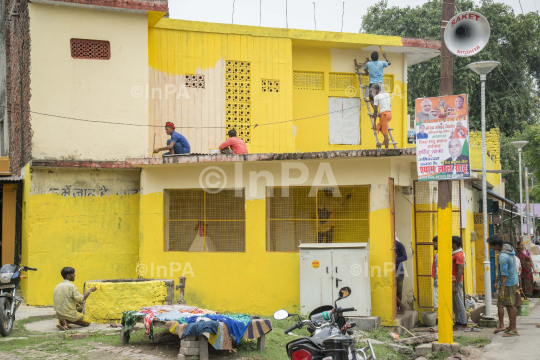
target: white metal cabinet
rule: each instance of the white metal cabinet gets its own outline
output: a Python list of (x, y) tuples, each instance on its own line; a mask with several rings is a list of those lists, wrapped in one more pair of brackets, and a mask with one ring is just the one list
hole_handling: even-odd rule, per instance
[(300, 253), (300, 296), (301, 314), (306, 315), (315, 308), (322, 305), (331, 305), (338, 296), (340, 288), (346, 286), (351, 288), (351, 296), (337, 303), (341, 307), (355, 307), (358, 311), (347, 313), (348, 316), (371, 316), (371, 297), (369, 255), (369, 247), (367, 243), (335, 243), (331, 244), (303, 244), (299, 245)]

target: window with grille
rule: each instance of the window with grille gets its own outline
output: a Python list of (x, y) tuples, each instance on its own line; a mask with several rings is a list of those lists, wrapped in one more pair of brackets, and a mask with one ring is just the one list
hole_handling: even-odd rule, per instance
[(238, 61), (231, 60), (226, 61), (225, 76), (225, 111), (226, 115), (225, 122), (226, 127), (225, 132), (225, 138), (227, 139), (229, 130), (235, 129), (237, 133), (237, 137), (242, 139), (246, 144), (250, 144), (251, 134), (251, 63), (247, 61)]
[(293, 83), (294, 89), (309, 90), (324, 90), (324, 74), (325, 73), (321, 72), (294, 71), (293, 72)]
[(88, 59), (109, 60), (111, 56), (110, 45), (109, 41), (92, 40), (84, 39), (78, 39), (72, 38), (70, 44), (71, 42), (71, 54), (72, 58), (79, 59)]
[(285, 188), (267, 188), (267, 251), (298, 251), (298, 246), (303, 243), (344, 243), (367, 242), (369, 237), (369, 186), (342, 186), (321, 188), (301, 187), (288, 188), (288, 195)]
[[(384, 75), (383, 78), (383, 82), (386, 94), (387, 93), (393, 93), (394, 87), (394, 81), (395, 75)], [(367, 76), (363, 75), (362, 77), (361, 75), (362, 81), (362, 85), (365, 87), (369, 86), (369, 76)]]
[(356, 87), (357, 75), (353, 73), (329, 73), (329, 85), (330, 91), (344, 91), (348, 89), (346, 88), (352, 87), (355, 91)]
[(261, 79), (261, 89), (264, 94), (266, 92), (271, 93), (278, 93), (280, 89), (279, 84), (279, 80), (273, 79)]
[(243, 190), (223, 190), (213, 194), (201, 189), (184, 189), (182, 190), (165, 190), (165, 210), (166, 214), (165, 235), (165, 251), (218, 252), (245, 252), (245, 199)]

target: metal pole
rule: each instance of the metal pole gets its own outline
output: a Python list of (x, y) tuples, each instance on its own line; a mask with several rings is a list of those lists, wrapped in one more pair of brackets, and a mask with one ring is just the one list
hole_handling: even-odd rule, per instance
[(484, 280), (485, 302), (485, 316), (489, 317), (493, 317), (492, 303), (491, 280), (489, 246), (487, 242), (489, 233), (488, 230), (488, 216), (487, 207), (488, 203), (487, 196), (487, 183), (486, 160), (486, 135), (485, 112), (485, 90), (486, 74), (480, 74), (481, 86), (481, 120), (482, 142), (482, 187), (483, 209), (483, 224), (484, 246)]
[(523, 204), (522, 185), (522, 175), (521, 156), (521, 148), (518, 149), (519, 157), (519, 173), (520, 193), (520, 232), (522, 238), (524, 234), (523, 231)]
[[(536, 236), (536, 232), (535, 219), (536, 215), (535, 214), (535, 205), (533, 202), (532, 207), (532, 233), (535, 237)], [(531, 177), (531, 189), (535, 188), (534, 187), (534, 177)]]
[(530, 239), (531, 235), (530, 220), (530, 212), (529, 197), (529, 193), (528, 178), (529, 180), (528, 173), (528, 169), (529, 168), (525, 167), (525, 183), (526, 203), (526, 213), (527, 235)]

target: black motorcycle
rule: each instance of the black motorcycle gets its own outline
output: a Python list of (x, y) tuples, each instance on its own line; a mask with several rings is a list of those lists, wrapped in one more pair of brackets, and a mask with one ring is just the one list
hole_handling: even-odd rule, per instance
[(338, 308), (336, 302), (347, 297), (352, 293), (350, 287), (343, 287), (339, 293), (339, 298), (335, 301), (334, 306), (327, 305), (316, 308), (308, 316), (309, 320), (302, 320), (298, 314), (290, 314), (284, 310), (279, 310), (274, 313), (275, 320), (282, 320), (296, 315), (299, 321), (285, 331), (286, 334), (296, 329), (300, 329), (307, 325), (307, 328), (311, 335), (307, 338), (302, 338), (289, 342), (286, 346), (288, 357), (293, 360), (377, 360), (369, 339), (366, 347), (361, 349), (356, 350), (356, 341), (351, 336), (353, 333), (352, 329), (357, 324), (353, 322), (348, 324), (344, 318), (343, 313), (357, 310), (353, 308)]
[(0, 334), (4, 337), (8, 336), (11, 333), (15, 319), (15, 315), (16, 311), (23, 299), (16, 296), (15, 294), (16, 288), (19, 284), (21, 279), (25, 279), (26, 275), (21, 275), (22, 272), (30, 270), (37, 271), (37, 268), (30, 268), (26, 266), (19, 267), (12, 264), (5, 264), (0, 270)]

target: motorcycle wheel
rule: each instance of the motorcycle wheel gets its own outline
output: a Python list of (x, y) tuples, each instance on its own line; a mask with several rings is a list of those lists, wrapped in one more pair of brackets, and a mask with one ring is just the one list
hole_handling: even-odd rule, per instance
[(0, 300), (0, 312), (1, 310), (0, 319), (0, 334), (4, 337), (8, 336), (11, 332), (13, 328), (13, 316), (9, 314), (11, 307), (11, 302), (8, 298), (2, 297)]

